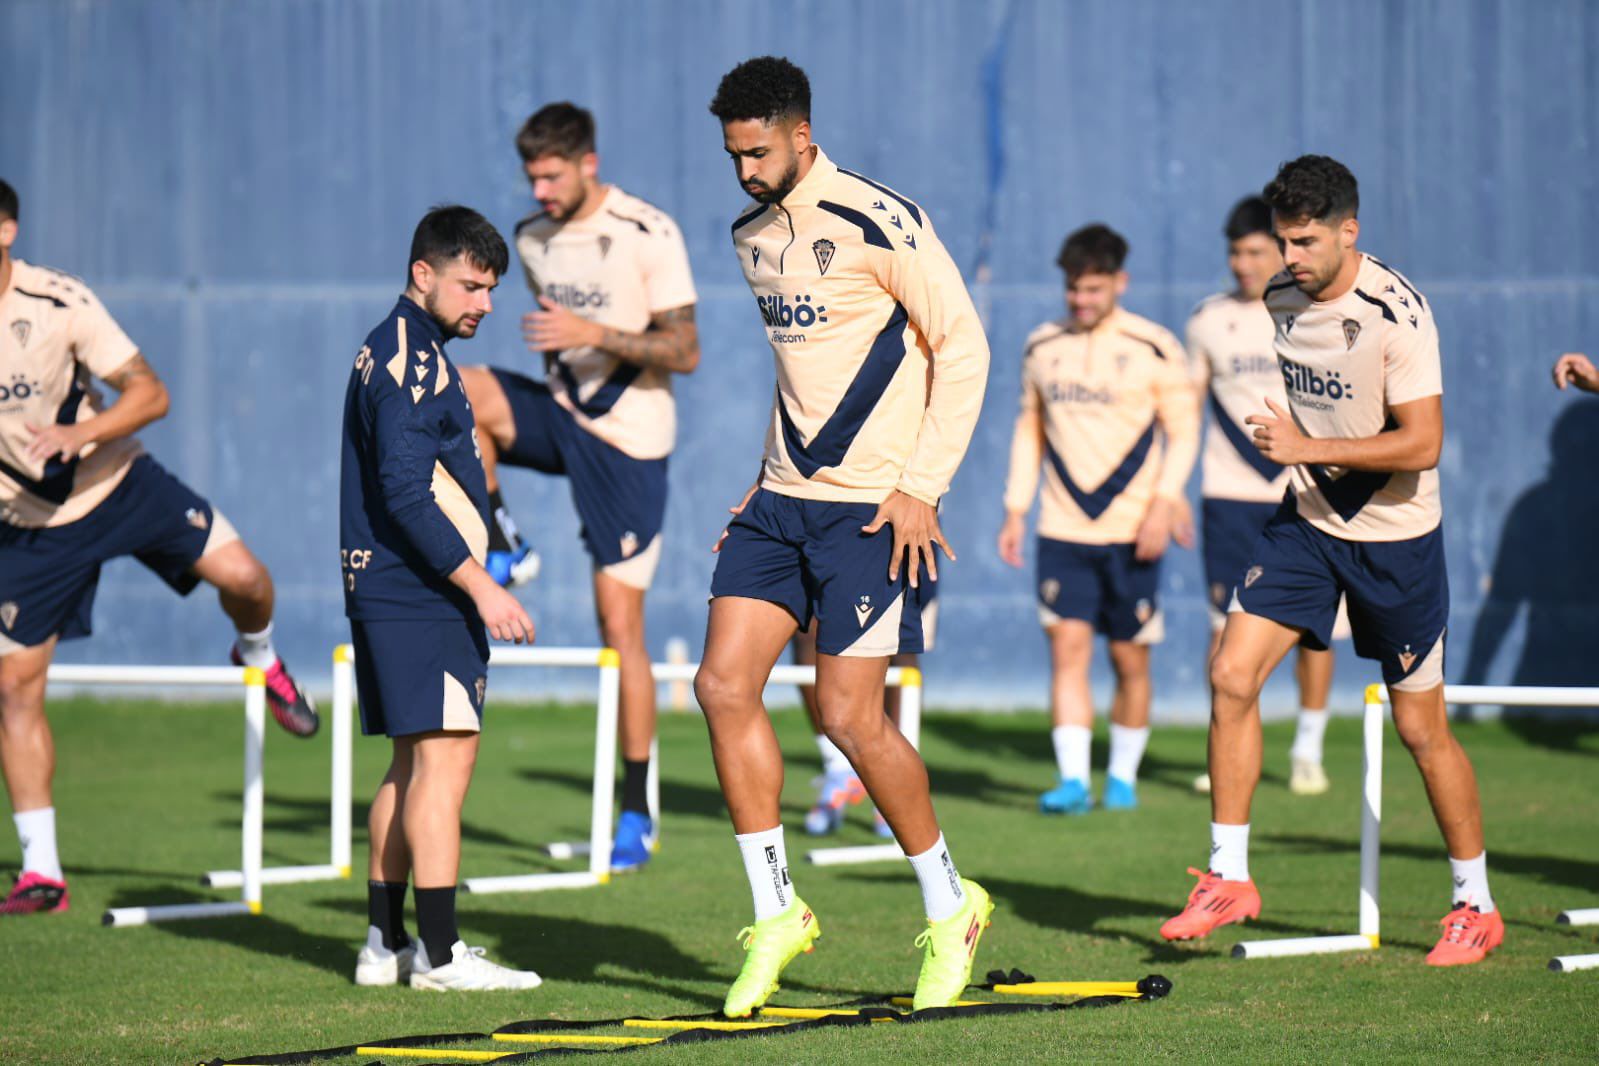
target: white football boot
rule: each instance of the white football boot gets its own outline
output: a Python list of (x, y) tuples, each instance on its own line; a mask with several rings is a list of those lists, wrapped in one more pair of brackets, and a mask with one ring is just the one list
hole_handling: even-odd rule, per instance
[(389, 986), (408, 983), (412, 973), (414, 960), (418, 957), (418, 942), (414, 940), (397, 950), (391, 950), (383, 946), (381, 936), (376, 928), (369, 927), (368, 941), (358, 954), (355, 972), (355, 984), (359, 986)]
[(485, 948), (471, 947), (458, 940), (452, 945), (450, 962), (435, 966), (423, 965), (425, 952), (418, 952), (410, 976), (410, 987), (441, 991), (526, 990), (538, 987), (543, 981), (534, 971), (519, 971), (491, 962), (485, 958)]

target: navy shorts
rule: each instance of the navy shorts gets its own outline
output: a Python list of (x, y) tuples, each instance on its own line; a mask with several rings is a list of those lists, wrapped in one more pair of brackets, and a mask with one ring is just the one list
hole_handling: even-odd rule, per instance
[(1152, 644), (1163, 640), (1163, 621), (1159, 601), (1160, 561), (1140, 562), (1135, 559), (1133, 543), (1086, 544), (1039, 537), (1037, 541), (1037, 586), (1040, 621), (1046, 628), (1068, 618), (1087, 622), (1110, 640)]
[(1202, 502), (1202, 546), (1205, 576), (1213, 621), (1218, 625), (1224, 620), (1235, 587), (1243, 577), (1250, 563), (1251, 551), (1265, 527), (1279, 509), (1280, 502), (1271, 503), (1204, 498)]
[(825, 655), (872, 657), (924, 652), (923, 610), (936, 594), (935, 585), (923, 571), (917, 588), (911, 588), (904, 566), (896, 582), (887, 578), (894, 538), (888, 527), (868, 536), (861, 531), (876, 516), (877, 504), (801, 500), (760, 489), (728, 526), (712, 579), (711, 598), (730, 596), (765, 600), (788, 610), (803, 631), (817, 618), (817, 652)]
[(40, 645), (53, 637), (72, 639), (90, 636), (92, 608), (102, 564), (123, 555), (134, 557), (181, 595), (187, 595), (200, 582), (191, 567), (209, 550), (238, 539), (231, 525), (206, 501), (145, 454), (135, 459), (119, 484), (104, 501), (78, 521), (55, 527), (28, 530), (0, 522), (0, 653)]
[(490, 647), (481, 621), (459, 617), (452, 619), (351, 620), (357, 686), (363, 734), (396, 737), (440, 731), (480, 732)]
[(500, 462), (568, 477), (575, 507), (582, 525), (581, 537), (595, 565), (635, 588), (649, 588), (660, 551), (658, 540), (663, 525), (667, 493), (667, 459), (635, 459), (581, 427), (571, 412), (555, 400), (546, 384), (513, 372), (491, 368), (510, 405), (516, 437), (512, 445), (500, 452)]
[(1325, 533), (1300, 517), (1291, 496), (1273, 517), (1254, 546), (1250, 563), (1236, 589), (1233, 608), (1302, 630), (1304, 646), (1320, 649), (1329, 646), (1341, 594), (1345, 598), (1355, 650), (1360, 657), (1380, 661), (1385, 684), (1403, 689), (1428, 689), (1442, 682), (1444, 648), (1449, 608), (1449, 594), (1441, 526), (1418, 538), (1381, 542), (1348, 541)]

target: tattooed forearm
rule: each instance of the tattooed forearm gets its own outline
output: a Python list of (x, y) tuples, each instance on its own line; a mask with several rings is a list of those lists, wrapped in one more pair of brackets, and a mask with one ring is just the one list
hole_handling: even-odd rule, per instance
[(104, 379), (110, 386), (120, 392), (125, 392), (132, 385), (141, 381), (149, 381), (159, 384), (159, 378), (145, 360), (141, 354), (136, 354), (113, 373)]
[(675, 373), (690, 373), (698, 366), (699, 350), (693, 305), (656, 313), (644, 333), (631, 333), (611, 328), (604, 329), (599, 347), (624, 360), (645, 367), (656, 367)]

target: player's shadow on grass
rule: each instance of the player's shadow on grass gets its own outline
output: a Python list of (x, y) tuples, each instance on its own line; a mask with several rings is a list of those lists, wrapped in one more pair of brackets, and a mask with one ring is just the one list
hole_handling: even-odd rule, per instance
[[(1599, 890), (1599, 861), (1507, 851), (1494, 847), (1490, 859), (1490, 873), (1502, 871), (1549, 885), (1570, 887), (1593, 893)], [(1324, 854), (1331, 852), (1359, 852), (1357, 841), (1304, 834), (1263, 834), (1257, 840), (1282, 848)], [(1441, 845), (1394, 844), (1382, 842), (1381, 853), (1384, 858), (1396, 856), (1441, 863), (1446, 853)]]
[[(616, 923), (602, 924), (568, 916), (544, 916), (533, 912), (483, 910), (468, 902), (458, 912), (459, 933), (466, 943), (486, 945), (492, 958), (515, 968), (536, 970), (545, 980), (628, 987), (710, 1006), (720, 1006), (722, 995), (683, 982), (707, 983), (718, 987), (732, 979), (731, 969), (710, 970), (702, 960), (681, 951), (667, 936), (648, 928)], [(350, 915), (352, 922), (365, 922), (366, 903), (352, 899), (323, 900), (318, 906)]]
[[(327, 970), (347, 980), (353, 969), (356, 936), (327, 937), (318, 935), (277, 919), (268, 913), (255, 916), (240, 916), (185, 920), (159, 923), (154, 927), (166, 933), (189, 939), (228, 944), (280, 959), (291, 958)], [(113, 908), (160, 905), (195, 899), (193, 885), (169, 883), (158, 887), (119, 890), (108, 905)], [(366, 913), (363, 900), (360, 912)]]
[[(1047, 884), (984, 875), (980, 880), (996, 902), (1022, 920), (1039, 927), (1130, 942), (1146, 949), (1145, 963), (1181, 964), (1216, 954), (1211, 945), (1179, 945), (1165, 940), (1158, 935), (1159, 926), (1179, 910), (1181, 900), (1149, 901), (1121, 895), (1100, 895), (1057, 883)], [(1251, 928), (1282, 935), (1314, 935), (1317, 930), (1275, 921), (1252, 922)], [(997, 960), (1005, 966), (1017, 966), (1044, 978), (1049, 968), (1049, 959)], [(897, 876), (879, 873), (853, 872), (841, 875), (853, 881), (901, 881)], [(1101, 928), (1101, 924), (1133, 918), (1144, 932), (1129, 932), (1122, 928)]]

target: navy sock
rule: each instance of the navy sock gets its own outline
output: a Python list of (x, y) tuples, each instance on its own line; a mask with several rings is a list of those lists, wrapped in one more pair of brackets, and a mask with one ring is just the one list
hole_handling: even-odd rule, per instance
[(623, 758), (624, 770), (621, 809), (648, 815), (647, 780), (649, 760), (634, 761)]
[(408, 886), (406, 882), (386, 882), (368, 880), (368, 904), (369, 924), (380, 931), (383, 946), (392, 951), (402, 948), (411, 942), (403, 926), (403, 911), (405, 894)]
[(456, 886), (452, 886), (426, 889), (418, 887), (413, 890), (416, 907), (418, 935), (425, 947), (430, 964), (437, 967), (451, 962), (451, 947), (459, 939), (456, 922)]

